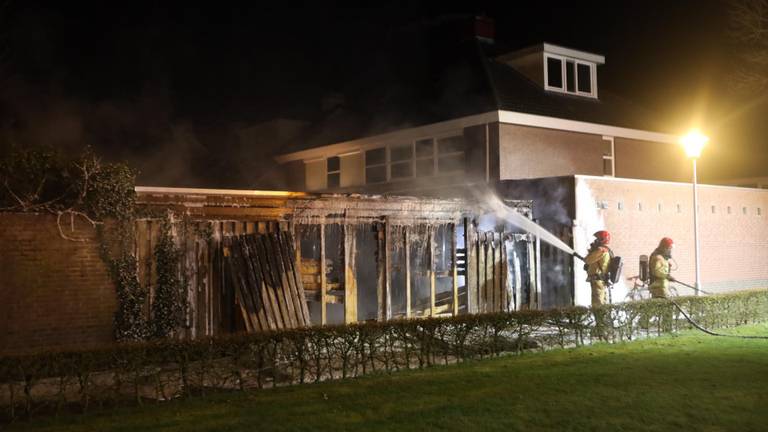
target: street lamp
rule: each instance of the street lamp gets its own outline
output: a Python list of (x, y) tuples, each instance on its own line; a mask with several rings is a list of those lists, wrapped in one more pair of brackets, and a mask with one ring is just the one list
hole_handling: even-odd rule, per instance
[(697, 161), (705, 144), (709, 141), (709, 138), (696, 129), (694, 129), (680, 139), (681, 144), (684, 146), (687, 156), (692, 159), (693, 165), (693, 204), (694, 226), (695, 267), (695, 296), (700, 295), (700, 267), (698, 229), (698, 219), (697, 215), (698, 211), (697, 176)]

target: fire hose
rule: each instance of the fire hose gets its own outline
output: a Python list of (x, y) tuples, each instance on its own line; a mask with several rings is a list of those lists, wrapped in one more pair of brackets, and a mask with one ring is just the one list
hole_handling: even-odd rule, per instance
[[(719, 333), (713, 331), (706, 328), (695, 321), (679, 304), (669, 297), (666, 297), (666, 300), (673, 304), (678, 311), (682, 314), (689, 323), (697, 329), (711, 336), (728, 337), (746, 339), (759, 339), (768, 340), (768, 336), (742, 335), (738, 335)], [(697, 291), (696, 287), (670, 277), (669, 281)], [(574, 256), (584, 262), (586, 259), (577, 253), (573, 253)], [(703, 290), (699, 288), (698, 291), (708, 295), (714, 295), (711, 293)], [(610, 292), (611, 286), (609, 285), (608, 293), (610, 299)]]
[(768, 339), (768, 336), (742, 335), (738, 335), (719, 333), (710, 330), (704, 327), (691, 318), (683, 309), (678, 303), (671, 299), (672, 298), (667, 297), (666, 299), (673, 304), (676, 308), (686, 319), (689, 323), (699, 330), (705, 333), (713, 336), (726, 337), (738, 338), (747, 339)]
[[(729, 337), (733, 337), (747, 339), (768, 339), (768, 336), (740, 335), (725, 334), (714, 332), (702, 326), (691, 318), (682, 308), (677, 302), (668, 297), (667, 298), (686, 319), (689, 323), (699, 330), (707, 334), (714, 336)], [(674, 283), (678, 284), (691, 289), (696, 290), (696, 287), (670, 277), (669, 280)], [(711, 293), (703, 290), (699, 288), (698, 291), (708, 295), (714, 295)]]

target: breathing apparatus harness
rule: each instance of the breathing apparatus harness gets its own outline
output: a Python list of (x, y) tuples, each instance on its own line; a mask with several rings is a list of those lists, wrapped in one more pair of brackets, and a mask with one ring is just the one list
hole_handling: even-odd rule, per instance
[[(590, 245), (589, 252), (591, 252), (600, 247), (607, 249), (610, 256), (607, 272), (600, 275), (594, 275), (589, 277), (588, 281), (598, 280), (606, 283), (608, 290), (608, 296), (609, 304), (612, 304), (612, 286), (617, 283), (620, 278), (623, 267), (622, 258), (614, 255), (612, 249), (602, 242), (596, 240)], [(588, 268), (585, 258), (575, 252), (573, 255), (585, 263), (584, 264), (583, 269), (587, 272)]]

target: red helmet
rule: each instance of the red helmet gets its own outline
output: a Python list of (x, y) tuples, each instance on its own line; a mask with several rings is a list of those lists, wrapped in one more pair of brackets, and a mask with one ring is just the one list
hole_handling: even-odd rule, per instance
[(611, 238), (610, 233), (604, 230), (600, 230), (602, 231), (598, 231), (593, 234), (596, 239), (602, 244), (607, 244), (610, 242)]
[(672, 239), (668, 237), (663, 237), (665, 238), (662, 238), (659, 244), (659, 247), (667, 248), (671, 248), (674, 244), (673, 240)]

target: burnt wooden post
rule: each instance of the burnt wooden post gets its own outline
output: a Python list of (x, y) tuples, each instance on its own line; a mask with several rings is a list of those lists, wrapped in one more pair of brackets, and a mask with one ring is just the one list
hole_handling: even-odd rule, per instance
[(320, 292), (321, 325), (327, 325), (327, 312), (326, 308), (327, 300), (327, 272), (325, 240), (325, 220), (322, 220), (319, 225), (320, 235), (320, 285), (321, 294)]
[(529, 309), (534, 309), (536, 304), (535, 298), (536, 296), (536, 282), (539, 262), (535, 258), (535, 252), (534, 241), (527, 241), (528, 255), (529, 268), (532, 269), (528, 272), (529, 274), (529, 294), (528, 305)]
[(377, 254), (376, 258), (377, 264), (377, 320), (382, 321), (387, 319), (386, 292), (387, 292), (386, 285), (387, 273), (386, 268), (386, 228), (381, 224), (376, 224), (377, 236)]
[(430, 316), (435, 316), (436, 312), (436, 289), (435, 254), (436, 245), (435, 242), (435, 228), (431, 225), (427, 227), (428, 235), (429, 265), (430, 293)]
[(404, 228), (404, 246), (406, 277), (406, 318), (411, 318), (411, 289), (410, 266), (410, 240), (409, 229), (406, 225)]
[(353, 227), (347, 224), (343, 225), (344, 257), (344, 297), (345, 323), (349, 324), (357, 322), (357, 288), (355, 276), (356, 258), (356, 245)]
[[(503, 264), (501, 250), (502, 252), (501, 234), (494, 231), (493, 235), (494, 257), (494, 296), (495, 312), (500, 312), (504, 310), (503, 303), (502, 266)], [(497, 243), (497, 237), (499, 241)]]
[(467, 287), (467, 309), (468, 313), (477, 313), (479, 288), (478, 279), (478, 270), (477, 237), (472, 222), (467, 218), (464, 219), (465, 239), (465, 247), (467, 251), (466, 265), (467, 269), (466, 283)]
[[(452, 303), (453, 307), (453, 314), (454, 316), (458, 315), (459, 307), (458, 280), (458, 269), (456, 261), (457, 252), (456, 229), (456, 224), (451, 224), (449, 225), (451, 240), (451, 266), (453, 289)], [(434, 292), (434, 284), (433, 286), (433, 294)]]
[(390, 320), (392, 317), (392, 309), (391, 302), (392, 298), (391, 287), (392, 270), (391, 265), (392, 231), (390, 222), (388, 218), (385, 218), (384, 225), (385, 223), (385, 232), (384, 236), (385, 248), (384, 254), (385, 266), (385, 302), (384, 307), (385, 311), (384, 315), (386, 320)]
[(484, 239), (484, 262), (485, 266), (484, 277), (484, 312), (495, 312), (493, 299), (494, 293), (493, 275), (494, 273), (493, 248), (493, 238), (491, 234), (489, 237), (489, 232), (483, 233)]

